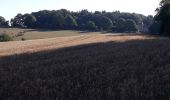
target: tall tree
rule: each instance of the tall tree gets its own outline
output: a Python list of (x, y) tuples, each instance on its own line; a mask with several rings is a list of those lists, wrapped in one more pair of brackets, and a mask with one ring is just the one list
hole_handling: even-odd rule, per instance
[(8, 24), (8, 20), (7, 22), (6, 19), (4, 17), (0, 16), (0, 26), (3, 27), (4, 27), (8, 26), (9, 22)]
[(13, 18), (15, 19), (11, 19), (11, 25), (14, 27), (24, 27), (24, 20), (23, 22), (24, 18), (22, 14), (18, 14)]
[(155, 34), (159, 34), (160, 32), (160, 23), (156, 21), (153, 21), (153, 22), (149, 29), (150, 33)]
[(170, 35), (170, 27), (169, 29), (170, 25), (170, 0), (162, 0), (160, 3), (160, 8), (157, 8), (157, 16), (156, 14), (155, 18), (159, 23), (160, 21), (161, 26), (160, 33), (163, 35)]

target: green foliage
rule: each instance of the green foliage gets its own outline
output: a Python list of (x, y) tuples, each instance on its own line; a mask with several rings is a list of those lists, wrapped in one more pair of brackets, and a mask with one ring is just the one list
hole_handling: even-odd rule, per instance
[(105, 30), (109, 30), (113, 27), (113, 23), (112, 23), (111, 19), (107, 18), (109, 17), (104, 16), (102, 17), (101, 17), (99, 21), (100, 21), (99, 27), (103, 28)]
[(24, 20), (24, 25), (25, 25), (29, 28), (31, 28), (35, 26), (37, 20), (36, 20), (35, 16), (34, 16), (30, 14), (26, 14)]
[(24, 26), (24, 16), (22, 14), (18, 14), (12, 19), (11, 20), (11, 25), (14, 27), (18, 27), (23, 28)]
[(136, 24), (141, 24), (143, 20), (143, 16), (145, 18), (144, 16), (138, 14), (132, 13), (134, 14), (125, 13), (123, 14), (122, 14), (118, 17), (128, 20), (126, 19), (134, 20)]
[(74, 29), (77, 25), (77, 23), (75, 19), (70, 15), (67, 15), (65, 19), (65, 23), (66, 27), (70, 29)]
[(5, 26), (3, 27), (9, 26), (8, 23), (9, 25), (8, 21), (6, 21), (4, 17), (0, 16), (0, 27)]
[(150, 15), (144, 18), (143, 19), (143, 23), (147, 24), (144, 26), (148, 25), (146, 26), (150, 26), (153, 22), (153, 18), (154, 20), (153, 16), (150, 16)]
[(96, 30), (97, 28), (94, 22), (92, 21), (88, 21), (86, 25), (86, 28), (90, 30)]
[(0, 35), (0, 42), (12, 41), (13, 40), (12, 37), (4, 33)]
[(170, 0), (162, 0), (160, 3), (160, 8), (157, 9), (157, 15), (155, 17), (156, 21), (158, 21), (159, 22), (161, 26), (160, 31), (161, 35), (170, 35), (170, 27), (169, 29), (170, 23)]
[(126, 19), (123, 18), (119, 18), (121, 19), (118, 19), (116, 23), (115, 24), (115, 25), (112, 29), (113, 32), (129, 32), (127, 33), (131, 32), (135, 33), (139, 31), (138, 28), (138, 26), (137, 26), (135, 21), (131, 19), (124, 20)]
[(53, 28), (62, 28), (65, 23), (65, 19), (63, 15), (59, 13), (52, 13), (50, 18), (49, 21), (52, 25)]
[(160, 33), (160, 23), (156, 21), (154, 21), (150, 27), (150, 29), (149, 27), (150, 33), (156, 34)]
[(5, 18), (1, 16), (0, 17), (0, 22), (5, 22)]
[[(130, 13), (120, 13), (119, 11), (111, 12), (101, 11), (90, 12), (87, 10), (83, 10), (79, 12), (72, 12), (65, 9), (62, 9), (58, 10), (54, 10), (50, 11), (48, 10), (44, 10), (36, 12), (34, 12), (30, 14), (23, 14), (25, 15), (19, 14), (12, 19), (11, 21), (11, 25), (14, 27), (24, 27), (39, 28), (58, 29), (69, 29), (88, 30), (93, 30), (91, 29), (98, 30), (102, 30), (109, 31), (114, 28), (115, 31), (118, 31), (127, 32), (128, 26), (123, 22), (119, 23), (120, 20), (123, 19), (126, 21), (127, 20), (133, 20), (136, 24), (137, 27), (140, 32), (145, 32), (146, 29), (147, 31), (148, 30), (152, 22), (153, 18), (152, 16), (145, 16), (140, 14)], [(88, 23), (90, 21), (94, 22), (94, 23)], [(94, 27), (95, 22), (95, 27), (96, 28), (91, 28)], [(145, 27), (145, 31), (144, 29), (143, 27)], [(86, 25), (89, 24), (91, 25)], [(87, 27), (90, 26), (92, 27)]]
[(131, 32), (137, 32), (138, 30), (138, 28), (134, 20), (126, 20), (125, 24), (126, 28), (126, 31)]
[(160, 3), (160, 5), (161, 7), (169, 3), (170, 3), (170, 0), (162, 0)]
[(126, 31), (125, 27), (126, 28), (125, 24), (126, 20), (123, 18), (121, 18), (117, 20), (116, 19), (115, 28), (117, 28), (112, 31), (122, 32), (125, 32)]

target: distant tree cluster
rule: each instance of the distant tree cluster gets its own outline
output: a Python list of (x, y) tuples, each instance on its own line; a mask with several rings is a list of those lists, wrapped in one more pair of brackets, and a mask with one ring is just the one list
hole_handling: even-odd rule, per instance
[(9, 22), (7, 21), (6, 20), (4, 17), (0, 16), (0, 27), (5, 27), (9, 26)]
[(41, 28), (60, 29), (73, 29), (80, 30), (99, 31), (104, 30), (104, 31), (123, 32), (148, 32), (148, 30), (151, 24), (152, 24), (153, 18), (152, 16), (145, 16), (140, 14), (130, 13), (120, 13), (119, 11), (111, 12), (101, 11), (89, 12), (88, 10), (84, 10), (77, 12), (75, 12), (69, 11), (65, 9), (61, 9), (59, 10), (51, 10), (53, 11), (46, 10), (35, 12), (30, 13), (32, 14), (23, 14), (25, 15), (20, 14), (16, 15), (11, 21), (11, 25), (14, 27), (35, 28)]

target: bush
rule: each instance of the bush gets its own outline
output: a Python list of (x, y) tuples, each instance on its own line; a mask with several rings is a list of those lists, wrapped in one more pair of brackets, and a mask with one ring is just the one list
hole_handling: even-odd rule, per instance
[(25, 38), (21, 38), (22, 42), (23, 41), (27, 40)]
[(7, 34), (3, 33), (5, 34), (1, 34), (0, 37), (0, 42), (11, 41), (13, 40), (12, 37)]

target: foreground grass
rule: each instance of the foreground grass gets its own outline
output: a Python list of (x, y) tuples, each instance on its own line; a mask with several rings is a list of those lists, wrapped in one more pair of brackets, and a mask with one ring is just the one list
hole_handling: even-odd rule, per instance
[(169, 100), (170, 98), (170, 49), (169, 42), (170, 44), (170, 39), (151, 39), (147, 40), (132, 40), (124, 42), (107, 42), (82, 45), (64, 48), (38, 52), (34, 53), (29, 53), (23, 54), (4, 57), (0, 57), (0, 99), (3, 100)]

